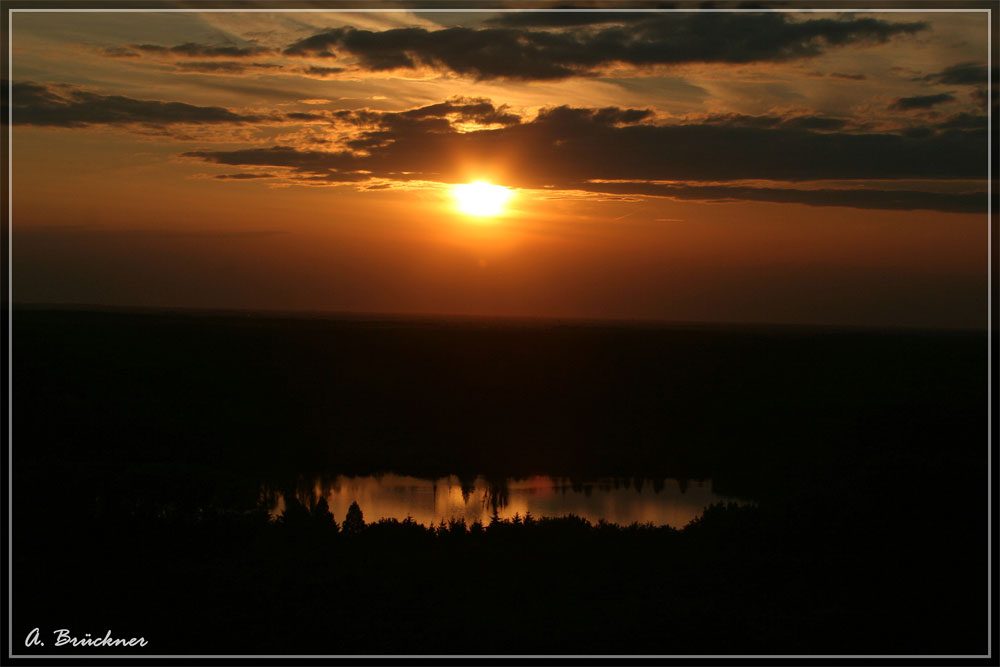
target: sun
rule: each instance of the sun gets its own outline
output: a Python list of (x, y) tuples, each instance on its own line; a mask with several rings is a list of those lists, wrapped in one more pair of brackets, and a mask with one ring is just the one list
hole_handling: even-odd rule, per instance
[(456, 200), (458, 208), (461, 212), (470, 215), (482, 217), (496, 216), (502, 213), (505, 205), (513, 194), (510, 189), (502, 186), (494, 185), (484, 181), (477, 181), (470, 183), (453, 186), (452, 193)]

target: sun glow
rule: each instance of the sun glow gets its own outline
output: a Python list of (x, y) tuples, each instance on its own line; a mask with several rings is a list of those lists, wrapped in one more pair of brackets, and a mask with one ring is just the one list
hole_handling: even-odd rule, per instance
[(503, 211), (504, 207), (513, 194), (510, 189), (502, 186), (493, 185), (484, 181), (477, 181), (471, 183), (458, 185), (453, 188), (452, 193), (457, 202), (458, 209), (464, 214), (483, 217), (500, 215)]

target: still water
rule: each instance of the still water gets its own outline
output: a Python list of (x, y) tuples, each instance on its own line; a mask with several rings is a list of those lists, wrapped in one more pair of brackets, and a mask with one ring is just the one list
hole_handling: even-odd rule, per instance
[[(358, 502), (368, 523), (383, 518), (412, 519), (425, 525), (434, 525), (443, 520), (464, 518), (467, 523), (478, 521), (487, 524), (495, 509), (501, 519), (529, 513), (535, 517), (555, 517), (573, 514), (595, 523), (600, 520), (625, 525), (637, 522), (681, 528), (702, 513), (705, 507), (713, 503), (731, 500), (713, 492), (710, 481), (653, 480), (610, 478), (586, 484), (575, 483), (567, 479), (542, 476), (519, 479), (488, 480), (482, 477), (464, 480), (452, 475), (434, 480), (391, 474), (373, 476), (349, 477), (340, 476), (323, 479), (299, 487), (295, 493), (296, 500), (310, 508), (324, 496), (336, 521), (342, 522), (351, 503)], [(272, 490), (264, 494), (272, 516), (277, 517), (285, 510), (285, 493)]]

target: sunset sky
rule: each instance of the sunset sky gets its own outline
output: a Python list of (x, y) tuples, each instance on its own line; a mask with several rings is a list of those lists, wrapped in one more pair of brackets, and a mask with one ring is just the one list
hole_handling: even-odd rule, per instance
[[(990, 101), (986, 11), (860, 13), (720, 12), (412, 11), (383, 12), (23, 12), (12, 13), (13, 302), (149, 306), (984, 328), (987, 317), (987, 112)], [(480, 180), (512, 189), (499, 215), (477, 216), (462, 212), (452, 187)]]

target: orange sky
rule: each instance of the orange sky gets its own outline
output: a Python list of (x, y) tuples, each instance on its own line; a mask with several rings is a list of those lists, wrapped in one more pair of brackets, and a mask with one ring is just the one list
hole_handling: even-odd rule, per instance
[[(129, 305), (951, 327), (982, 327), (986, 319), (987, 223), (985, 194), (986, 14), (859, 14), (652, 13), (641, 15), (364, 13), (16, 13), (13, 17), (13, 301)], [(449, 187), (479, 177), (516, 189), (503, 215), (473, 218), (458, 211)]]

